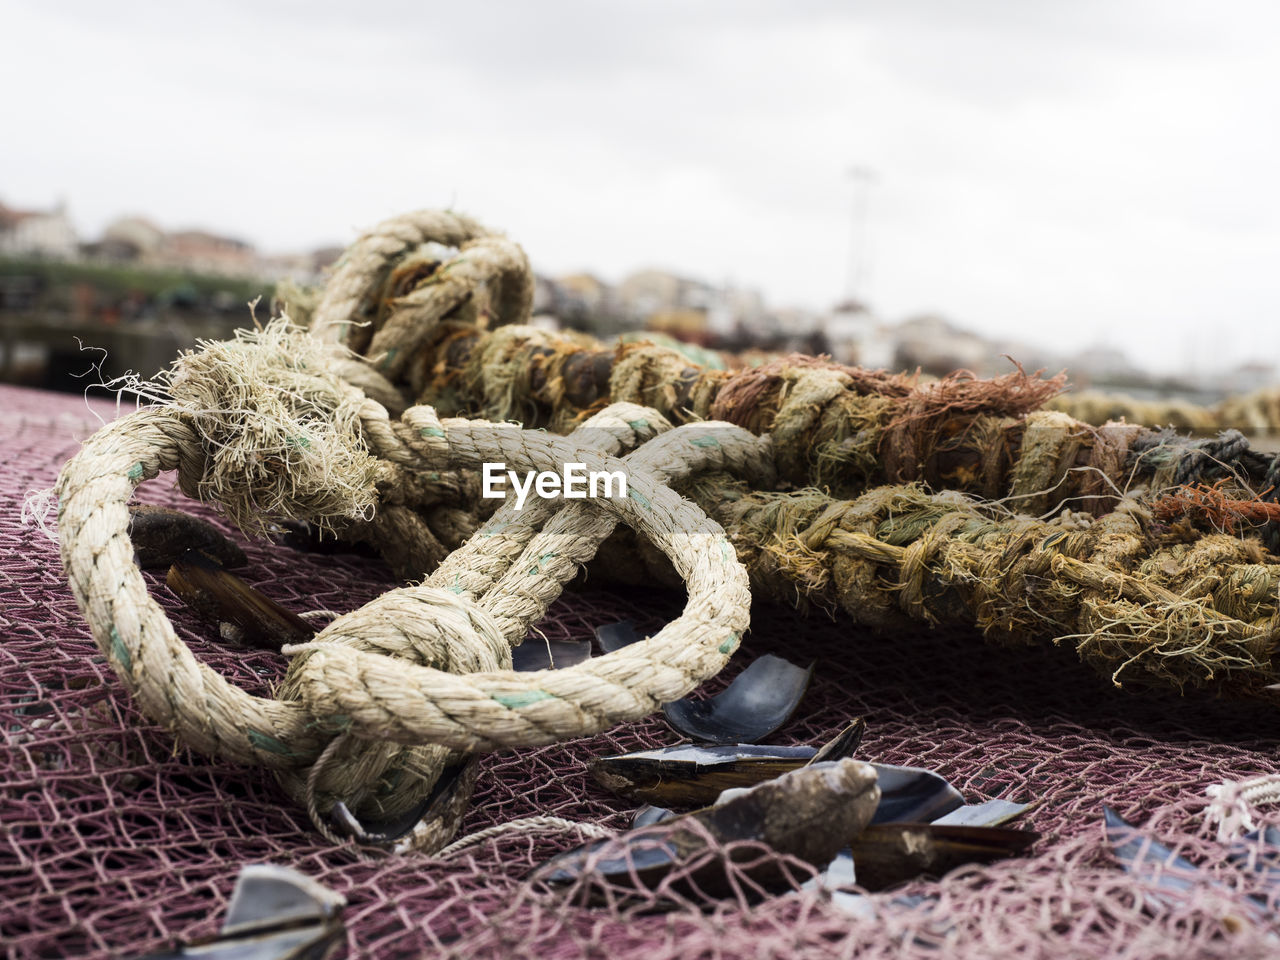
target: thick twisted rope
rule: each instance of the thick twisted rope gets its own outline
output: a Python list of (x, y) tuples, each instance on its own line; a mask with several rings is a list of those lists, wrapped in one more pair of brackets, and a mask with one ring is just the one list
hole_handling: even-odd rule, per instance
[[(491, 329), (457, 310), (422, 318), (417, 357), (395, 380), (395, 390), (453, 413), (497, 419), (512, 417), (565, 432), (609, 400), (643, 402), (675, 420), (719, 418), (772, 437), (778, 471), (787, 481), (822, 488), (775, 495), (711, 477), (683, 489), (727, 528), (759, 591), (766, 595), (844, 609), (858, 620), (883, 625), (907, 617), (972, 621), (993, 638), (1072, 640), (1083, 658), (1116, 679), (1214, 685), (1251, 695), (1274, 678), (1275, 567), (1251, 542), (1190, 535), (1182, 521), (1157, 510), (1158, 520), (1183, 524), (1171, 531), (1125, 497), (1135, 480), (1169, 493), (1168, 505), (1196, 498), (1188, 484), (1222, 478), (1207, 523), (1229, 531), (1234, 520), (1268, 519), (1280, 488), (1280, 457), (1255, 451), (1237, 431), (1197, 440), (1132, 424), (1088, 425), (1055, 410), (1036, 410), (1062, 383), (1015, 374), (985, 382), (958, 374), (933, 385), (796, 356), (736, 372), (706, 367), (677, 349), (642, 343), (613, 348), (516, 324)], [(422, 273), (413, 257), (387, 247), (386, 260), (368, 256), (363, 270), (396, 277), (372, 311), (391, 326)], [(1022, 515), (1049, 517), (1071, 504), (1096, 516), (1092, 523), (1070, 510), (1060, 514), (1062, 526), (1013, 517), (998, 507), (979, 523), (974, 504), (908, 487), (874, 489), (885, 481), (922, 481), (933, 489), (960, 489), (1001, 501)], [(632, 540), (633, 550), (606, 550), (604, 572), (624, 579), (665, 577), (662, 560)], [(883, 514), (889, 505), (900, 514), (891, 523)], [(1279, 535), (1264, 530), (1274, 550)]]
[(896, 628), (909, 621), (972, 624), (991, 640), (1005, 643), (1070, 642), (1083, 660), (1118, 683), (1211, 687), (1233, 695), (1275, 699), (1268, 687), (1280, 678), (1276, 655), (1280, 626), (1280, 566), (1255, 542), (1219, 535), (1163, 543), (1152, 534), (1149, 515), (1140, 503), (1127, 499), (1116, 511), (1080, 524), (1078, 517), (1044, 521), (1011, 514), (953, 492), (932, 494), (913, 486), (879, 487), (849, 501), (835, 501), (818, 491), (764, 492), (725, 477), (703, 476), (681, 487), (724, 525), (749, 572), (756, 596), (806, 601), (841, 611), (859, 623)]
[[(748, 624), (749, 595), (744, 572), (719, 527), (665, 484), (694, 470), (771, 462), (758, 439), (727, 425), (675, 429), (620, 460), (610, 454), (667, 426), (659, 415), (633, 406), (610, 407), (573, 437), (562, 438), (476, 421), (439, 421), (428, 408), (413, 408), (394, 421), (376, 401), (353, 398), (350, 386), (335, 381), (309, 387), (307, 401), (351, 405), (362, 443), (402, 470), (436, 471), (500, 460), (519, 470), (557, 470), (566, 462), (585, 463), (590, 470), (625, 472), (628, 497), (574, 502), (537, 501), (525, 519), (506, 507), (476, 536), (473, 546), (422, 585), (393, 592), (332, 624), (296, 653), (278, 700), (248, 695), (196, 661), (145, 589), (128, 536), (127, 501), (139, 482), (175, 468), (183, 490), (198, 495), (217, 488), (212, 462), (242, 455), (220, 432), (224, 410), (144, 409), (101, 430), (64, 470), (58, 486), (63, 563), (98, 644), (148, 715), (200, 753), (272, 767), (295, 796), (321, 790), (375, 815), (405, 808), (431, 786), (450, 750), (488, 750), (581, 736), (650, 712), (721, 669)], [(688, 582), (689, 600), (683, 615), (644, 644), (565, 670), (520, 675), (508, 671), (509, 651), (620, 519), (662, 548)], [(344, 738), (332, 765), (340, 777), (302, 776), (335, 736)], [(390, 767), (411, 768), (410, 789), (384, 789)], [(236, 411), (236, 430), (243, 432), (243, 411)]]
[[(535, 281), (525, 253), (516, 244), (463, 215), (447, 211), (422, 210), (386, 220), (359, 238), (340, 260), (310, 321), (313, 334), (328, 343), (354, 345), (372, 361), (370, 366), (349, 357), (342, 358), (338, 373), (384, 404), (396, 393), (390, 382), (399, 378), (433, 333), (443, 317), (467, 305), (472, 322), (521, 323), (530, 316)], [(443, 262), (433, 247), (458, 247), (458, 254)], [(386, 302), (395, 302), (394, 314), (379, 308)], [(405, 288), (404, 276), (412, 278), (412, 287)], [(392, 271), (397, 264), (403, 265), (399, 275)]]

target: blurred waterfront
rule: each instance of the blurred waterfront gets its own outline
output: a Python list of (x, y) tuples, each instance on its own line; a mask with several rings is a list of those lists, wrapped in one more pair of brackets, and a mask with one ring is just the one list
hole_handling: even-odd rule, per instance
[[(74, 392), (133, 372), (149, 378), (197, 340), (224, 338), (253, 321), (249, 304), (257, 300), (256, 319), (265, 320), (288, 300), (274, 295), (282, 282), (294, 290), (318, 286), (342, 251), (330, 245), (286, 255), (264, 255), (247, 242), (196, 228), (170, 232), (141, 217), (119, 218), (98, 237), (79, 237), (65, 207), (20, 211), (0, 204), (0, 381)], [(824, 311), (769, 304), (758, 289), (645, 268), (612, 283), (591, 272), (537, 277), (533, 322), (545, 328), (576, 330), (606, 339), (633, 332), (752, 358), (787, 352), (825, 354), (844, 364), (940, 376), (963, 369), (984, 377), (1009, 372), (1014, 361), (1029, 370), (1067, 371), (1075, 394), (1092, 403), (1093, 423), (1124, 412), (1107, 406), (1107, 398), (1120, 393), (1138, 405), (1166, 404), (1163, 422), (1195, 430), (1198, 425), (1168, 404), (1213, 405), (1229, 395), (1248, 393), (1280, 381), (1272, 362), (1262, 359), (1226, 370), (1201, 369), (1176, 375), (1153, 373), (1115, 347), (1084, 345), (1073, 353), (1056, 352), (1033, 340), (985, 337), (935, 312), (888, 320), (857, 300), (843, 299)]]

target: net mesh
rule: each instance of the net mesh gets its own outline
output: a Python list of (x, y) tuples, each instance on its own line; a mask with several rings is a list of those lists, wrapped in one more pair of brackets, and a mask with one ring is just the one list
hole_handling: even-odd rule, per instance
[[(483, 841), (448, 857), (374, 857), (324, 841), (262, 770), (223, 765), (175, 747), (166, 732), (140, 717), (93, 643), (63, 579), (56, 544), (18, 515), (27, 493), (51, 486), (61, 465), (114, 408), (108, 404), (0, 387), (0, 725), (0, 940), (8, 957), (139, 954), (216, 931), (240, 866), (261, 861), (290, 865), (345, 895), (348, 955), (388, 955), (654, 958), (741, 956), (1275, 956), (1275, 906), (1256, 875), (1234, 869), (1204, 824), (1207, 785), (1277, 771), (1275, 715), (1261, 707), (1190, 697), (1129, 695), (1080, 667), (1069, 649), (989, 647), (971, 632), (938, 630), (876, 636), (844, 623), (761, 606), (735, 663), (705, 689), (720, 689), (744, 663), (766, 652), (818, 665), (810, 692), (777, 742), (815, 742), (858, 715), (869, 723), (860, 757), (931, 768), (951, 780), (970, 802), (996, 797), (1039, 802), (1025, 820), (1045, 835), (1028, 858), (967, 870), (869, 898), (872, 914), (854, 917), (821, 890), (755, 898), (744, 873), (736, 896), (712, 904), (675, 892), (594, 907), (531, 887), (523, 878), (534, 866), (578, 841), (572, 833), (520, 830)], [(597, 786), (585, 770), (594, 755), (669, 745), (678, 739), (660, 718), (649, 718), (584, 740), (486, 757), (460, 837), (522, 817), (551, 816), (625, 830), (634, 807)], [(294, 610), (352, 610), (391, 586), (390, 572), (378, 562), (348, 555), (316, 556), (251, 542), (246, 579)], [(585, 640), (599, 623), (628, 618), (651, 632), (678, 612), (683, 598), (663, 592), (611, 592), (589, 584), (562, 596), (539, 629), (549, 640)], [(1103, 804), (1202, 867), (1186, 892), (1157, 891), (1121, 870), (1103, 835)], [(226, 648), (171, 597), (160, 576), (149, 575), (155, 595), (198, 656), (246, 690), (266, 695), (285, 670), (283, 656)], [(142, 487), (140, 499), (209, 515), (161, 478)], [(812, 872), (793, 863), (797, 887)]]

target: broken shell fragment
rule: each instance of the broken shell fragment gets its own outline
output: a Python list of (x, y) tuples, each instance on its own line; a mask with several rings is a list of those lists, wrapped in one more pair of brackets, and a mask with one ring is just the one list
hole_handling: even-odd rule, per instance
[(637, 810), (632, 819), (632, 829), (639, 829), (664, 822), (679, 815), (675, 812), (665, 808), (646, 804)]
[(840, 759), (853, 756), (861, 744), (866, 731), (866, 724), (864, 719), (856, 718), (835, 736), (819, 747), (814, 755), (808, 762), (812, 764)]
[(171, 508), (149, 505), (133, 505), (129, 507), (130, 517), (129, 535), (133, 544), (139, 566), (144, 569), (157, 569), (169, 566), (193, 549), (203, 552), (225, 567), (241, 567), (247, 564), (246, 556), (239, 547), (208, 521), (185, 512)]
[(929, 823), (964, 806), (963, 796), (941, 776), (927, 769), (881, 764), (875, 764), (883, 798), (872, 822), (876, 824), (885, 823)]
[[(732, 868), (723, 856), (706, 856), (711, 845), (747, 840), (761, 842), (779, 853), (792, 856), (821, 869), (868, 824), (880, 798), (873, 766), (859, 761), (844, 759), (802, 767), (732, 796), (720, 804), (674, 818), (649, 829), (590, 843), (559, 855), (534, 872), (533, 879), (558, 887), (583, 881), (582, 892), (590, 898), (594, 886), (653, 889), (673, 872), (689, 870), (679, 886), (711, 896), (727, 895), (732, 889)], [(782, 862), (753, 855), (734, 866), (752, 881), (766, 889), (780, 889), (791, 881)]]
[(852, 841), (851, 848), (857, 885), (866, 890), (876, 891), (921, 877), (940, 877), (956, 867), (974, 863), (985, 864), (1024, 853), (1040, 836), (1038, 832), (994, 827), (972, 827), (950, 826), (927, 823), (882, 823), (869, 826)]
[(595, 637), (603, 653), (611, 653), (644, 639), (636, 631), (633, 621), (625, 620), (599, 626), (595, 630)]
[(993, 799), (982, 803), (962, 806), (932, 821), (936, 824), (941, 825), (988, 827), (1000, 826), (1020, 816), (1030, 808), (1032, 804), (1025, 804), (999, 799)]
[(601, 785), (627, 798), (666, 807), (702, 807), (713, 803), (725, 789), (753, 786), (817, 761), (833, 761), (851, 756), (860, 744), (866, 724), (860, 719), (853, 722), (819, 750), (809, 746), (777, 746), (742, 744), (710, 747), (686, 745), (594, 759), (589, 765), (589, 772)]
[(676, 730), (697, 741), (716, 744), (752, 743), (757, 742), (775, 731), (789, 719), (805, 693), (813, 673), (813, 665), (803, 669), (782, 658), (767, 654), (752, 662), (724, 691), (713, 697), (699, 700), (687, 698), (663, 705), (664, 715)]
[(143, 960), (183, 960), (188, 957), (210, 960), (319, 960), (331, 956), (338, 948), (345, 932), (342, 920), (345, 898), (293, 869), (273, 864), (251, 864), (241, 869), (220, 933), (216, 937), (185, 944), (164, 952), (147, 955)]
[(203, 618), (221, 626), (232, 625), (233, 631), (220, 630), (225, 638), (229, 633), (242, 643), (263, 649), (276, 650), (287, 644), (308, 642), (317, 631), (299, 616), (261, 593), (199, 551), (190, 551), (170, 567), (166, 580), (168, 587)]
[(424, 829), (445, 838), (445, 842), (456, 833), (473, 792), (479, 769), (478, 757), (469, 756), (461, 762), (452, 764), (443, 769), (430, 792), (417, 807), (395, 819), (376, 823), (359, 821), (342, 801), (334, 803), (330, 816), (338, 830), (361, 843), (389, 848), (393, 853), (405, 852), (411, 845), (399, 842)]
[(560, 669), (581, 663), (591, 658), (591, 641), (554, 641), (537, 638), (531, 638), (512, 649), (512, 668), (517, 671), (528, 672), (551, 669)]

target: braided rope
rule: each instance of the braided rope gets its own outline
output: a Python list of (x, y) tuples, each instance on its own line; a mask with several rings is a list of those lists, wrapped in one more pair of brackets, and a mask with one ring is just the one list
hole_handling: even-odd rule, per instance
[[(374, 360), (379, 386), (397, 378), (443, 317), (491, 286), (497, 289), (486, 297), (493, 305), (497, 323), (522, 322), (530, 317), (534, 287), (533, 273), (521, 247), (466, 216), (447, 211), (421, 210), (386, 220), (361, 236), (341, 258), (310, 323), (313, 334), (328, 343), (347, 343), (356, 323), (367, 323), (371, 340), (362, 352)], [(459, 248), (459, 253), (435, 270), (428, 279), (396, 302), (397, 309), (390, 318), (373, 313), (377, 296), (397, 259), (423, 245), (432, 243)], [(358, 363), (348, 362), (342, 376), (364, 388)]]
[(1280, 775), (1267, 774), (1241, 781), (1226, 781), (1208, 786), (1205, 791), (1209, 801), (1206, 810), (1206, 828), (1215, 826), (1218, 841), (1227, 842), (1237, 840), (1244, 832), (1258, 829), (1258, 807), (1273, 805), (1280, 802)]
[[(312, 642), (296, 648), (278, 700), (252, 696), (196, 661), (145, 587), (129, 541), (127, 502), (139, 482), (176, 468), (183, 490), (199, 490), (209, 454), (192, 415), (173, 409), (146, 409), (115, 422), (90, 439), (58, 479), (63, 565), (98, 645), (148, 716), (202, 754), (273, 768), (288, 791), (316, 808), (316, 792), (402, 809), (429, 787), (453, 752), (539, 744), (593, 733), (683, 695), (724, 666), (748, 624), (749, 594), (746, 576), (721, 528), (665, 484), (703, 468), (755, 470), (770, 462), (765, 441), (724, 423), (673, 428), (621, 458), (611, 455), (668, 427), (660, 415), (629, 404), (611, 406), (567, 439), (483, 421), (438, 420), (430, 408), (415, 407), (394, 422), (381, 405), (366, 399), (357, 412), (362, 431), (376, 455), (412, 470), (444, 469), (500, 461), (520, 470), (554, 470), (569, 462), (627, 475), (628, 496), (590, 501), (537, 500), (524, 511), (505, 505), (470, 543), (423, 584), (392, 591), (328, 625)], [(664, 551), (687, 582), (689, 599), (682, 616), (647, 641), (572, 668), (536, 673), (511, 673), (509, 652), (620, 520)], [(406, 747), (419, 774), (394, 805), (372, 787), (393, 764), (406, 765)], [(307, 769), (323, 754), (329, 762), (321, 773)], [(438, 847), (449, 837), (431, 834), (423, 842)]]

